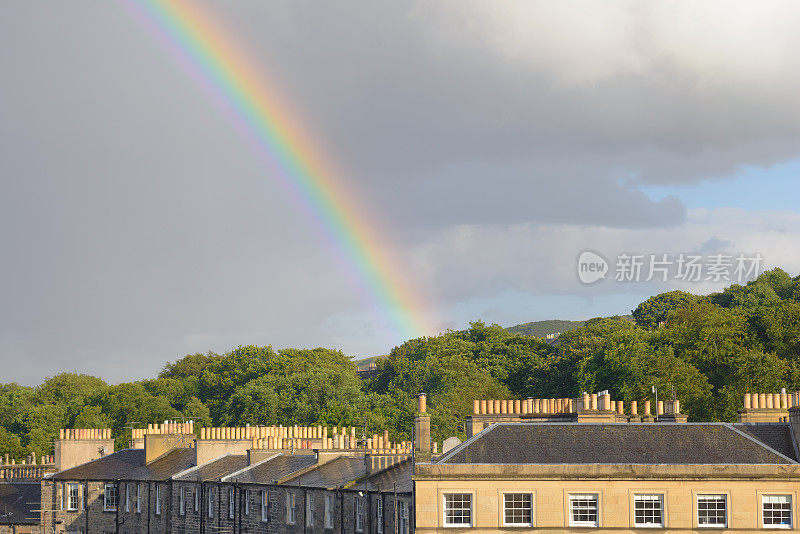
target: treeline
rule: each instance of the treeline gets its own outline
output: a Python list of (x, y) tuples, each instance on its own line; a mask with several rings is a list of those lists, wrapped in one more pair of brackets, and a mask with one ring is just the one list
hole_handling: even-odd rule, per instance
[(20, 458), (33, 451), (40, 455), (52, 452), (52, 443), (61, 427), (111, 427), (120, 447), (127, 445), (130, 427), (170, 419), (192, 419), (200, 425), (367, 425), (369, 433), (388, 428), (394, 439), (409, 439), (418, 392), (427, 392), (435, 440), (463, 434), (464, 417), (471, 412), (473, 398), (573, 397), (584, 391), (610, 390), (614, 398), (629, 401), (648, 397), (652, 385), (659, 388), (661, 399), (675, 394), (692, 420), (734, 420), (744, 392), (800, 388), (800, 280), (776, 268), (744, 286), (733, 285), (722, 292), (704, 296), (675, 291), (649, 298), (633, 311), (634, 324), (622, 317), (593, 319), (561, 336), (557, 348), (535, 338), (476, 322), (467, 330), (411, 340), (393, 349), (387, 358), (378, 360), (378, 376), (365, 382), (358, 378), (356, 365), (338, 350), (322, 349), (305, 350), (244, 346), (225, 354), (192, 354), (166, 366), (156, 379), (113, 385), (87, 375), (61, 374), (34, 388), (10, 384), (0, 385), (0, 452)]

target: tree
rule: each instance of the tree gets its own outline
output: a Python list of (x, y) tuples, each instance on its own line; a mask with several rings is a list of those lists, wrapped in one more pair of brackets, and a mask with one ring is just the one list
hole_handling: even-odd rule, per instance
[(686, 292), (680, 291), (674, 291), (663, 293), (648, 299), (633, 310), (632, 314), (637, 325), (646, 328), (653, 328), (666, 321), (669, 313), (675, 310), (689, 306), (698, 300), (696, 296)]

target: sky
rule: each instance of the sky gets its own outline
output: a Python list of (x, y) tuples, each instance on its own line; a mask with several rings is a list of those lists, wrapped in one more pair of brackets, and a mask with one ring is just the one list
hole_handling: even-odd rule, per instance
[[(479, 320), (506, 326), (541, 319), (577, 319), (627, 313), (648, 296), (676, 288), (705, 294), (737, 280), (680, 278), (678, 257), (699, 256), (707, 270), (714, 257), (760, 259), (759, 269), (781, 267), (795, 277), (800, 271), (800, 104), (799, 5), (795, 2), (482, 2), (469, 0), (388, 2), (196, 1), (258, 67), (260, 78), (285, 99), (287, 112), (336, 166), (336, 179), (375, 225), (380, 245), (425, 305), (407, 312), (425, 318), (429, 336)], [(0, 362), (3, 380), (31, 384), (63, 371), (91, 373), (114, 383), (155, 376), (165, 363), (194, 352), (224, 352), (241, 344), (337, 348), (356, 358), (385, 353), (406, 339), (363, 296), (301, 208), (291, 200), (225, 111), (135, 13), (136, 0), (83, 0), (68, 2), (9, 1), (0, 20)], [(578, 257), (590, 250), (608, 264), (604, 279), (582, 283)], [(668, 278), (647, 275), (651, 254), (670, 263)], [(645, 259), (639, 278), (624, 270), (626, 256)]]

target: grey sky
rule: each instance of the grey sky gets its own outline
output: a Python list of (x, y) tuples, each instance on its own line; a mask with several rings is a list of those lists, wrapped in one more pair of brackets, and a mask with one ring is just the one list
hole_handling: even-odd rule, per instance
[[(747, 167), (765, 168), (800, 157), (800, 55), (800, 8), (794, 3), (707, 2), (690, 4), (623, 2), (282, 2), (202, 2), (287, 96), (297, 116), (338, 165), (366, 211), (388, 228), (389, 245), (411, 280), (432, 302), (427, 312), (440, 327), (462, 327), (469, 318), (521, 322), (540, 318), (621, 312), (660, 287), (578, 286), (573, 275), (574, 259), (581, 250), (662, 252), (700, 250), (704, 243), (724, 243), (728, 250), (763, 251), (769, 263), (800, 271), (797, 213), (722, 206), (712, 210), (690, 210), (679, 196), (650, 197), (641, 187), (729, 181)], [(337, 347), (357, 356), (384, 353), (400, 340), (361, 300), (302, 215), (287, 199), (227, 118), (165, 48), (117, 1), (46, 2), (25, 0), (7, 3), (0, 21), (0, 357), (4, 381), (34, 382), (65, 369), (90, 372), (114, 381), (152, 376), (164, 363), (189, 352), (222, 351), (243, 343)], [(798, 195), (797, 185), (779, 193)]]

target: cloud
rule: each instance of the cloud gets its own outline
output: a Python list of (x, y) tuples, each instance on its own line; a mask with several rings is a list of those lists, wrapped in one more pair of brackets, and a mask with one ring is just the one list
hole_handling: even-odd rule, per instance
[[(467, 310), (502, 310), (506, 301), (521, 304), (531, 297), (612, 298), (620, 288), (602, 282), (592, 289), (576, 286), (573, 261), (587, 247), (611, 256), (625, 250), (702, 250), (703, 244), (762, 252), (768, 261), (795, 269), (796, 215), (781, 212), (689, 211), (677, 197), (653, 200), (639, 189), (645, 184), (673, 184), (725, 179), (744, 166), (768, 166), (800, 155), (800, 108), (796, 105), (800, 8), (796, 3), (487, 2), (320, 2), (243, 0), (235, 3), (201, 2), (262, 68), (266, 82), (286, 97), (286, 111), (303, 123), (363, 212), (387, 228), (385, 242), (415, 286), (432, 298), (431, 312), (443, 324), (458, 324)], [(7, 6), (0, 28), (6, 46), (0, 48), (0, 281), (0, 363), (27, 381), (71, 367), (119, 379), (145, 376), (186, 352), (227, 349), (240, 343), (306, 346), (333, 345), (358, 354), (384, 351), (399, 339), (358, 293), (299, 205), (293, 204), (213, 99), (130, 14), (114, 2), (58, 3), (31, 0)]]

